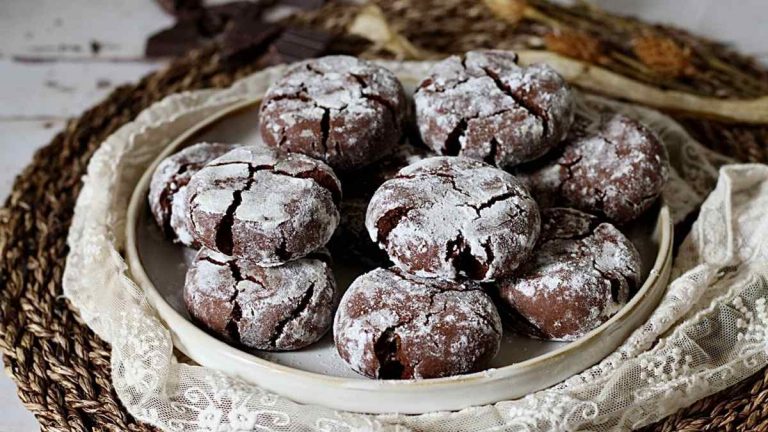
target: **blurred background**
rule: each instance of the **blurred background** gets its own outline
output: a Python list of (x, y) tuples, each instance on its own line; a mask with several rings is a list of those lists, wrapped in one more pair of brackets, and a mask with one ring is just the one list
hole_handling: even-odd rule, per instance
[[(74, 117), (103, 98), (121, 84), (135, 81), (144, 75), (165, 65), (175, 51), (184, 50), (186, 41), (197, 36), (184, 29), (158, 40), (157, 34), (174, 26), (176, 19), (167, 9), (186, 2), (177, 0), (135, 0), (129, 1), (107, 0), (0, 0), (0, 135), (0, 198), (5, 200), (15, 177), (31, 159), (34, 151), (44, 145)], [(761, 0), (679, 0), (672, 2), (661, 0), (590, 0), (589, 3), (615, 13), (637, 16), (647, 21), (672, 24), (726, 43), (768, 64), (768, 2)], [(37, 423), (18, 401), (14, 384), (4, 374), (0, 374), (0, 432), (39, 430)], [(321, 0), (285, 1), (299, 7), (323, 4)], [(224, 1), (203, 1), (206, 6), (222, 5)], [(154, 34), (155, 43), (148, 45)]]

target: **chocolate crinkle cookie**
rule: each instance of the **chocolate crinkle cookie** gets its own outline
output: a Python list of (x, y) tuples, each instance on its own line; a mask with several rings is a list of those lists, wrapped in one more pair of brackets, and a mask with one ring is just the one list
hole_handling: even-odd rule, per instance
[(357, 372), (372, 378), (389, 379), (434, 378), (455, 375), (479, 370), (486, 366), (499, 349), (502, 330), (499, 316), (491, 299), (476, 283), (469, 281), (460, 282), (418, 278), (407, 274), (396, 268), (384, 269), (379, 268), (357, 278), (343, 296), (334, 321), (334, 340), (341, 358)]
[(300, 154), (292, 154), (261, 146), (249, 146), (236, 149), (211, 162), (192, 177), (189, 184), (188, 197), (194, 236), (201, 244), (224, 254), (252, 259), (260, 265), (276, 265), (302, 257), (326, 244), (339, 223), (338, 205), (341, 198), (341, 186), (333, 171), (322, 162)]
[(589, 119), (580, 116), (561, 149), (552, 155), (517, 170), (516, 174), (527, 186), (542, 207), (555, 206), (568, 206), (604, 216), (614, 222), (625, 223), (638, 217), (650, 207), (660, 195), (669, 175), (669, 164), (666, 149), (653, 132), (635, 120), (622, 114), (604, 113), (597, 119)]
[(513, 329), (525, 334), (542, 339), (569, 341), (577, 339), (606, 321), (624, 306), (640, 281), (640, 256), (634, 245), (614, 226), (584, 212), (566, 208), (550, 208), (542, 211), (542, 229), (539, 241), (532, 258), (518, 269), (514, 276), (495, 283), (497, 298), (504, 316)]
[(328, 56), (299, 63), (288, 70), (284, 76), (270, 87), (262, 103), (260, 117), (260, 131), (265, 142), (270, 146), (301, 153), (323, 160), (336, 169), (347, 170), (361, 167), (377, 160), (391, 151), (400, 141), (404, 134), (404, 123), (408, 108), (403, 89), (399, 81), (390, 71), (367, 61), (347, 56)]
[(467, 52), (463, 57), (453, 56), (435, 65), (419, 86), (414, 97), (417, 124), (423, 141), (436, 152), (445, 155), (457, 155), (481, 160), (500, 167), (509, 167), (541, 157), (556, 146), (566, 135), (573, 119), (573, 104), (571, 92), (562, 77), (552, 68), (541, 63), (525, 67), (518, 65), (518, 55), (510, 51), (487, 50)]
[(192, 318), (213, 333), (232, 343), (259, 350), (280, 351), (300, 349), (318, 341), (331, 327), (336, 296), (335, 280), (324, 255), (312, 256), (290, 262), (278, 267), (262, 267), (252, 260), (230, 257), (203, 247), (198, 253), (188, 271), (184, 288), (184, 300)]
[(434, 157), (422, 160), (403, 169), (392, 179), (384, 183), (375, 193), (368, 207), (366, 218), (366, 227), (371, 238), (387, 251), (390, 258), (398, 267), (417, 276), (450, 279), (465, 277), (482, 282), (507, 276), (525, 260), (533, 249), (540, 229), (540, 218), (537, 205), (523, 185), (512, 175), (482, 162), (466, 158), (446, 157)]
[(187, 185), (191, 177), (207, 163), (233, 149), (235, 145), (215, 143), (199, 143), (186, 148), (164, 159), (156, 168), (151, 179), (148, 199), (151, 211), (155, 220), (167, 238), (191, 247), (199, 247), (192, 234), (190, 225), (187, 195)]

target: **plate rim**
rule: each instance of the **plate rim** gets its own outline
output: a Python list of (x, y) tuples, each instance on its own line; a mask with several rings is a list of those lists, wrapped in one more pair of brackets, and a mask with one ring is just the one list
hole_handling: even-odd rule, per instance
[[(596, 344), (601, 335), (617, 329), (621, 321), (631, 318), (638, 305), (655, 295), (657, 304), (661, 296), (658, 289), (667, 290), (659, 280), (668, 276), (672, 250), (673, 226), (667, 204), (661, 200), (657, 217), (654, 236), (658, 238), (659, 251), (648, 276), (632, 299), (615, 315), (600, 326), (578, 339), (552, 351), (514, 364), (467, 374), (441, 378), (400, 380), (380, 380), (331, 376), (279, 364), (239, 349), (224, 342), (209, 334), (184, 317), (171, 306), (153, 284), (142, 264), (137, 245), (137, 228), (140, 215), (146, 210), (146, 198), (152, 174), (160, 161), (206, 130), (230, 116), (249, 109), (257, 109), (263, 98), (253, 97), (225, 107), (193, 125), (170, 141), (144, 172), (133, 190), (127, 210), (125, 256), (131, 278), (142, 291), (151, 305), (168, 328), (176, 348), (199, 364), (205, 363), (190, 355), (180, 341), (170, 321), (185, 323), (191, 332), (202, 338), (229, 357), (236, 357), (273, 374), (288, 375), (325, 385), (329, 384), (352, 390), (375, 391), (387, 388), (409, 392), (422, 390), (437, 391), (474, 384), (489, 383), (511, 379), (533, 367), (539, 368), (554, 364), (562, 357), (571, 355), (590, 345)], [(560, 379), (540, 387), (545, 388), (563, 381)], [(572, 372), (571, 376), (586, 370), (589, 366)], [(645, 313), (644, 320), (652, 313), (652, 309)], [(602, 356), (594, 365), (606, 357)]]

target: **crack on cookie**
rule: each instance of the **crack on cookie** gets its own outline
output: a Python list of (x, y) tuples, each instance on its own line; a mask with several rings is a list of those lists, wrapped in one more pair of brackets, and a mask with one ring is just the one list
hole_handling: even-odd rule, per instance
[(232, 230), (235, 214), (242, 201), (242, 193), (249, 190), (255, 182), (255, 175), (258, 170), (255, 166), (247, 165), (249, 173), (248, 179), (244, 188), (233, 192), (232, 201), (226, 210), (224, 215), (218, 223), (215, 241), (216, 247), (220, 252), (226, 255), (232, 255), (234, 247), (233, 234)]
[[(479, 120), (486, 120), (509, 112), (509, 109), (505, 108), (486, 115), (482, 115), (478, 113), (467, 117), (463, 117), (452, 131), (447, 136), (443, 150), (443, 155), (458, 156), (465, 146), (461, 141), (466, 135), (470, 127), (475, 122)], [(483, 159), (486, 163), (490, 154), (493, 154), (494, 160), (491, 164), (495, 166), (495, 159), (498, 149), (499, 142), (494, 136), (492, 139), (492, 147)]]
[[(235, 260), (231, 260), (224, 264), (228, 267), (235, 282), (233, 289), (233, 293), (229, 300), (232, 305), (232, 310), (228, 321), (225, 327), (227, 333), (233, 341), (240, 344), (241, 338), (239, 331), (239, 322), (242, 317), (242, 309), (237, 299), (239, 295), (240, 291), (238, 287), (239, 282), (242, 281), (242, 276), (239, 268)], [(214, 262), (212, 259), (208, 261)]]
[(295, 320), (307, 309), (314, 294), (315, 287), (315, 283), (311, 283), (307, 290), (303, 294), (294, 310), (289, 315), (278, 322), (272, 336), (269, 341), (270, 347), (277, 348), (278, 341), (283, 335), (286, 326), (291, 322)]
[[(447, 180), (447, 182), (455, 192), (465, 196), (471, 196), (458, 186), (456, 182), (455, 176), (450, 174), (438, 171), (433, 171), (435, 172), (425, 173), (425, 174), (440, 178)], [(416, 177), (411, 177), (414, 178)]]
[(353, 73), (349, 73), (350, 76), (360, 85), (361, 89), (365, 89), (369, 87), (367, 82), (365, 81), (363, 77), (357, 74)]
[(443, 150), (443, 154), (450, 156), (458, 156), (463, 147), (461, 140), (466, 134), (468, 127), (468, 120), (463, 117), (446, 138)]
[(320, 146), (321, 144), (323, 154), (327, 154), (328, 150), (327, 147), (327, 143), (329, 138), (330, 128), (330, 109), (325, 107), (320, 107), (323, 111), (323, 113), (320, 124), (321, 132), (321, 139)]
[(242, 311), (239, 303), (236, 299), (232, 299), (231, 302), (233, 306), (230, 316), (229, 320), (225, 326), (225, 330), (232, 341), (237, 344), (241, 343), (241, 338), (239, 330), (239, 322), (242, 317)]
[(409, 212), (413, 210), (413, 207), (405, 206), (400, 206), (387, 211), (376, 221), (377, 237), (377, 242), (385, 246), (388, 244), (388, 238), (391, 232)]
[(502, 80), (498, 74), (488, 67), (483, 67), (482, 69), (486, 75), (488, 77), (492, 80), (497, 88), (512, 99), (515, 103), (517, 105), (522, 108), (541, 122), (543, 131), (543, 136), (546, 137), (549, 135), (549, 125), (546, 117), (542, 112), (541, 108), (531, 104), (527, 101), (515, 94), (511, 87), (502, 81)]
[(307, 62), (305, 65), (307, 70), (319, 76), (324, 77), (325, 77), (325, 72), (319, 70), (315, 68), (313, 64), (311, 62)]
[(445, 257), (446, 261), (451, 263), (456, 273), (460, 275), (465, 275), (471, 279), (480, 280), (484, 279), (489, 269), (489, 265), (484, 263), (478, 258), (472, 254), (471, 245), (466, 242), (463, 233), (459, 232), (455, 238), (446, 243), (446, 253)]
[(381, 379), (397, 379), (404, 378), (404, 374), (406, 367), (401, 360), (401, 348), (400, 337), (396, 332), (397, 326), (393, 326), (385, 329), (374, 344), (374, 354), (378, 363), (377, 377)]
[(556, 196), (565, 199), (564, 189), (569, 182), (574, 178), (574, 174), (573, 170), (574, 166), (581, 162), (583, 156), (579, 155), (576, 160), (569, 162), (558, 161), (557, 163), (560, 167), (565, 169), (566, 177), (560, 180), (557, 185), (556, 192)]
[(307, 94), (303, 90), (299, 90), (298, 92), (290, 94), (282, 94), (270, 96), (266, 103), (265, 107), (278, 102), (287, 100), (288, 101), (313, 102), (314, 100)]
[(489, 143), (490, 149), (487, 155), (483, 159), (483, 161), (492, 165), (496, 165), (497, 162), (496, 159), (498, 152), (498, 146), (499, 144), (496, 138), (497, 137), (493, 137)]
[(488, 200), (478, 206), (474, 207), (476, 211), (480, 214), (482, 210), (489, 208), (500, 202), (506, 201), (516, 197), (518, 194), (515, 190), (509, 191), (492, 197)]
[(283, 261), (287, 261), (291, 258), (291, 254), (287, 251), (287, 244), (284, 232), (281, 230), (280, 232), (281, 238), (279, 243), (275, 250), (275, 254), (279, 260)]

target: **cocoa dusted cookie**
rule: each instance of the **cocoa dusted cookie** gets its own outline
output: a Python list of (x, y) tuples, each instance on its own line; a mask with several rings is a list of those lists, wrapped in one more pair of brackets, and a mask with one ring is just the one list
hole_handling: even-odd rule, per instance
[(390, 71), (373, 63), (348, 56), (328, 56), (299, 63), (288, 70), (284, 76), (270, 87), (261, 105), (260, 130), (264, 141), (270, 146), (301, 153), (323, 160), (336, 169), (347, 170), (358, 168), (380, 159), (392, 150), (400, 141), (404, 133), (404, 123), (408, 108), (403, 89), (399, 81)]
[(371, 197), (381, 184), (395, 176), (400, 169), (430, 155), (427, 150), (415, 147), (407, 144), (402, 144), (391, 154), (377, 162), (361, 169), (351, 172), (344, 173), (341, 177), (344, 196), (340, 206), (341, 219), (338, 228), (330, 242), (329, 247), (335, 256), (372, 268), (383, 266), (387, 267), (391, 264), (387, 256), (369, 236), (365, 227), (365, 219), (367, 207)]
[(573, 119), (574, 110), (571, 92), (562, 77), (552, 68), (541, 63), (525, 67), (518, 65), (518, 55), (510, 51), (486, 50), (468, 52), (462, 57), (454, 55), (435, 65), (416, 90), (414, 100), (417, 124), (423, 141), (436, 152), (445, 155), (463, 156), (481, 160), (500, 167), (509, 167), (541, 157), (556, 146), (566, 135)]
[(343, 296), (334, 321), (334, 338), (338, 353), (356, 372), (374, 378), (385, 379), (436, 378), (481, 370), (498, 353), (502, 330), (499, 316), (491, 299), (476, 283), (469, 281), (460, 282), (418, 278), (407, 274), (397, 268), (385, 269), (379, 268), (357, 278)]
[(248, 258), (261, 265), (276, 265), (302, 257), (326, 244), (339, 223), (338, 205), (341, 198), (340, 183), (331, 169), (322, 162), (300, 154), (293, 154), (261, 146), (250, 146), (236, 149), (211, 162), (193, 176), (188, 187), (189, 205), (194, 236), (202, 245), (227, 255)]
[(542, 229), (539, 241), (531, 259), (519, 268), (513, 277), (499, 281), (495, 284), (501, 311), (511, 326), (519, 332), (543, 339), (570, 341), (577, 339), (606, 321), (624, 306), (640, 281), (640, 256), (634, 245), (614, 226), (584, 212), (566, 208), (550, 208), (542, 211)]
[(602, 215), (614, 222), (624, 223), (635, 219), (648, 209), (660, 195), (669, 175), (669, 164), (666, 149), (654, 133), (637, 121), (622, 114), (605, 113), (598, 119), (590, 119), (580, 116), (561, 149), (540, 161), (519, 169), (516, 173), (526, 184), (541, 206), (567, 206)]
[(480, 281), (487, 281), (506, 276), (527, 259), (535, 244), (540, 228), (540, 219), (537, 205), (523, 185), (510, 174), (482, 162), (466, 158), (448, 157), (435, 157), (422, 160), (403, 169), (392, 179), (384, 183), (375, 193), (368, 207), (366, 218), (366, 227), (371, 238), (387, 251), (390, 259), (400, 268), (417, 276), (450, 279), (465, 277)]
[(322, 254), (292, 261), (277, 267), (263, 267), (251, 260), (231, 257), (204, 248), (199, 251), (187, 273), (184, 289), (184, 299), (188, 310), (193, 319), (207, 329), (232, 343), (256, 349), (274, 351), (296, 350), (307, 346), (319, 340), (331, 326), (336, 295), (335, 282), (331, 271)]
[(187, 196), (187, 185), (191, 177), (207, 163), (233, 149), (235, 145), (215, 143), (199, 143), (186, 148), (164, 159), (156, 168), (151, 179), (148, 199), (151, 211), (155, 220), (167, 238), (191, 247), (200, 247), (191, 234)]

